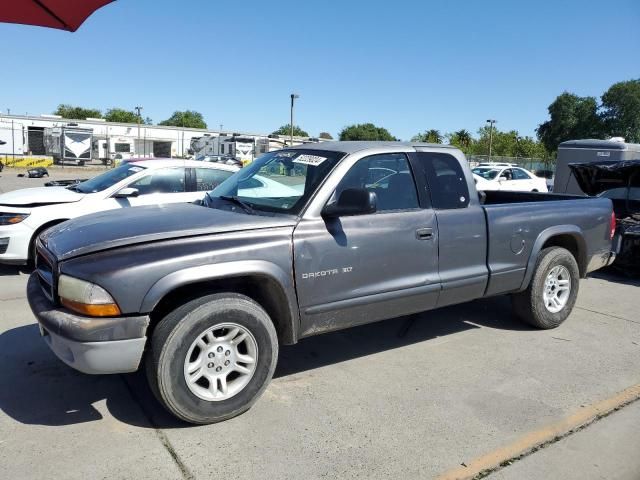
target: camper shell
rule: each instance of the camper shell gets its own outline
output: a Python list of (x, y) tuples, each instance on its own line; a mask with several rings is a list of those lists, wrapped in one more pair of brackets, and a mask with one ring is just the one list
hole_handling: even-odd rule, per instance
[(555, 177), (553, 189), (554, 193), (564, 193), (582, 195), (588, 195), (580, 187), (572, 173), (569, 164), (578, 163), (582, 164), (600, 162), (614, 162), (632, 160), (640, 160), (640, 144), (625, 143), (624, 141), (610, 140), (584, 139), (586, 140), (572, 140), (561, 143), (558, 148)]

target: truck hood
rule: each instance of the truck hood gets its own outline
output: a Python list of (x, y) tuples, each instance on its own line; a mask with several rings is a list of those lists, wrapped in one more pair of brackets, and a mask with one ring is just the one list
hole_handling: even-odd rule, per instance
[(640, 182), (640, 160), (627, 160), (629, 161), (607, 162), (579, 163), (568, 164), (579, 186), (588, 196), (594, 196), (606, 191), (614, 188), (627, 187), (631, 181), (632, 186), (637, 186)]
[(65, 222), (47, 231), (41, 238), (46, 248), (60, 260), (64, 260), (81, 255), (129, 245), (183, 237), (288, 226), (295, 226), (295, 220), (291, 218), (252, 215), (220, 210), (192, 204), (169, 204), (163, 205), (137, 207), (101, 212), (80, 217)]
[(30, 188), (12, 191), (0, 195), (0, 206), (25, 207), (33, 207), (65, 203), (76, 202), (82, 199), (86, 195), (68, 189), (63, 187), (40, 187), (38, 188)]

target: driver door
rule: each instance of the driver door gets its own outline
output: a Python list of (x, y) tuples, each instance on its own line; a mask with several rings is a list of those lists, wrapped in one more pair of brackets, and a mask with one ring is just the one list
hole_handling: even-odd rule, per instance
[(440, 288), (437, 260), (437, 227), (433, 210), (420, 201), (413, 175), (406, 154), (393, 153), (368, 156), (360, 159), (345, 176), (333, 195), (336, 199), (345, 188), (362, 188), (377, 194), (377, 211), (373, 213), (335, 218), (303, 219), (294, 232), (294, 260), (296, 285), (300, 307), (302, 336), (426, 310), (436, 305)]

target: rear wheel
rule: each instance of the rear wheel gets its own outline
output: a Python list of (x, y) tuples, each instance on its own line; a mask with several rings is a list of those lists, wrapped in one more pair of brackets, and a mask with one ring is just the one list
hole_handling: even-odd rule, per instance
[(248, 410), (265, 390), (274, 372), (278, 354), (278, 341), (274, 325), (262, 307), (247, 297), (236, 294), (213, 294), (194, 300), (176, 309), (159, 322), (151, 338), (151, 347), (146, 360), (146, 372), (151, 387), (159, 401), (173, 414), (184, 421), (199, 424), (215, 423), (234, 417)]
[(579, 283), (579, 271), (577, 263), (573, 255), (566, 249), (559, 247), (551, 247), (541, 251), (538, 257), (532, 279), (527, 289), (512, 296), (512, 301), (515, 314), (529, 324), (538, 328), (546, 329), (555, 328), (565, 321), (573, 309), (577, 298)]

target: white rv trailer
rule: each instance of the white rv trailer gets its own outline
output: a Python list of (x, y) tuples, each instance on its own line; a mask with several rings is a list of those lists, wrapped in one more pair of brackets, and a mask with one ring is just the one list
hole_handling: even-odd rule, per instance
[(53, 127), (44, 129), (44, 142), (46, 154), (53, 157), (54, 164), (58, 164), (66, 162), (70, 162), (80, 166), (91, 160), (92, 147), (93, 143), (93, 129), (81, 128), (71, 125), (72, 126)]
[(252, 162), (256, 157), (256, 137), (233, 135), (223, 135), (215, 136), (205, 135), (201, 137), (196, 137), (191, 140), (190, 147), (191, 152), (197, 160), (209, 156), (227, 156), (235, 158), (244, 165)]
[(24, 128), (22, 124), (10, 120), (0, 119), (0, 155), (20, 155), (24, 154)]

